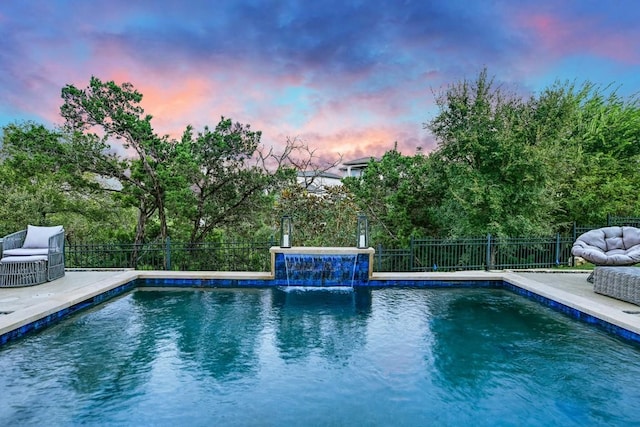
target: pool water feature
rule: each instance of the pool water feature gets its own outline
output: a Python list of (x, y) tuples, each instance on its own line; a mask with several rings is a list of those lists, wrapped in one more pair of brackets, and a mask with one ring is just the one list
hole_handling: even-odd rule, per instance
[(286, 248), (275, 247), (271, 249), (272, 261), (272, 272), (274, 284), (281, 286), (327, 287), (342, 286), (362, 286), (368, 284), (372, 272), (373, 257), (374, 249), (340, 248), (325, 248), (303, 247)]
[(284, 254), (284, 258), (286, 281), (287, 286), (303, 285), (307, 285), (307, 282), (316, 284), (319, 287), (354, 285), (357, 262), (357, 254), (338, 256), (317, 256)]
[(423, 289), (284, 290), (272, 289), (138, 290), (77, 315), (47, 329), (0, 348), (1, 425), (274, 425), (541, 425), (627, 425), (639, 422), (637, 404), (640, 400), (640, 347), (503, 289)]

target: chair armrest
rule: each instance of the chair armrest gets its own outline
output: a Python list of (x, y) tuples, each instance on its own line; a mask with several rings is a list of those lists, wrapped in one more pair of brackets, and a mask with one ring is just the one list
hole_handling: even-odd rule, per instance
[(60, 253), (64, 252), (64, 244), (65, 236), (64, 230), (60, 232), (53, 235), (49, 238), (49, 253)]
[(640, 262), (640, 244), (639, 244), (627, 249), (626, 254), (628, 257), (637, 263)]
[(8, 235), (3, 238), (2, 246), (3, 250), (21, 248), (24, 242), (26, 235), (27, 231), (26, 229)]

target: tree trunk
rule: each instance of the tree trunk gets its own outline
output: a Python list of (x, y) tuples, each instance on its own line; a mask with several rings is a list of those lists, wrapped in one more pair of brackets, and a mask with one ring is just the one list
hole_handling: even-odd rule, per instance
[(138, 256), (144, 242), (146, 223), (149, 217), (149, 213), (147, 212), (145, 200), (141, 200), (140, 202), (138, 219), (136, 227), (136, 233), (133, 250), (131, 255), (130, 264), (131, 268), (136, 268)]

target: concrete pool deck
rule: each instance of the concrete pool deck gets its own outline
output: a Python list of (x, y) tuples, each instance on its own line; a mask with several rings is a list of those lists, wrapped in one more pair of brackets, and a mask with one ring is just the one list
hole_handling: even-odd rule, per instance
[[(138, 279), (220, 279), (243, 280), (267, 280), (271, 277), (269, 273), (245, 272), (187, 272), (122, 270), (118, 271), (67, 271), (65, 277), (36, 286), (17, 288), (0, 288), (0, 336), (39, 320)], [(595, 293), (592, 284), (586, 280), (590, 272), (559, 272), (555, 270), (543, 271), (474, 271), (439, 273), (373, 273), (370, 283), (375, 285), (375, 281), (396, 280), (425, 281), (504, 281), (523, 289), (592, 316), (636, 334), (640, 334), (640, 306)]]

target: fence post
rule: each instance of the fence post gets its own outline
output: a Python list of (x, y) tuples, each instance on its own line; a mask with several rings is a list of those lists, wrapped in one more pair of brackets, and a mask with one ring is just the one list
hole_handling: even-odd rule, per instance
[(560, 233), (557, 233), (556, 238), (556, 255), (555, 262), (556, 266), (559, 266), (560, 264), (560, 249), (561, 251), (560, 244)]
[(377, 246), (376, 253), (376, 254), (378, 258), (378, 262), (376, 268), (377, 266), (377, 271), (381, 271), (382, 261), (382, 246), (380, 242)]
[(491, 235), (489, 232), (487, 235), (486, 253), (486, 257), (485, 270), (488, 271), (490, 270), (491, 262)]
[(166, 266), (166, 270), (171, 270), (171, 248), (170, 237), (166, 237), (165, 248), (165, 252)]
[(607, 226), (611, 226), (611, 215), (609, 212), (607, 215)]
[(412, 234), (410, 239), (409, 258), (410, 256), (409, 263), (409, 271), (414, 271), (414, 237)]

